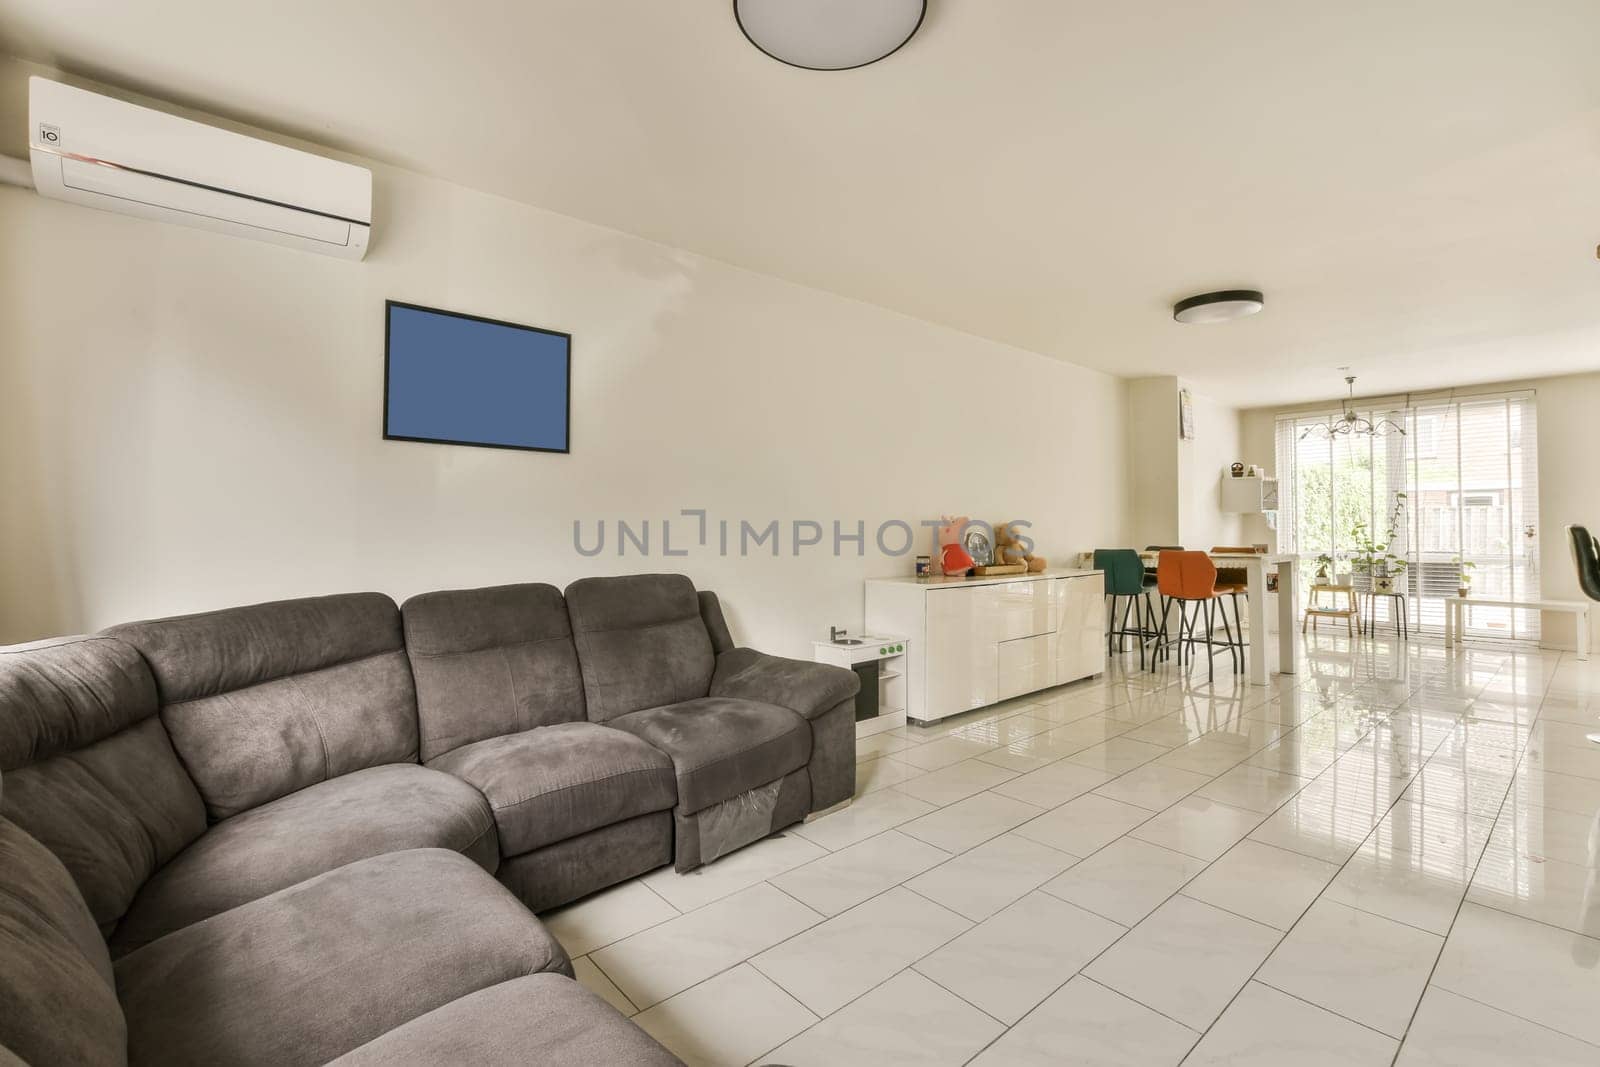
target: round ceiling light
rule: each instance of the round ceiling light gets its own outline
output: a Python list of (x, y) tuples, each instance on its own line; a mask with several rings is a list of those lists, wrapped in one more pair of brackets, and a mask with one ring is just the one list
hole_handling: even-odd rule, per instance
[(733, 0), (734, 14), (743, 33), (758, 49), (785, 64), (812, 70), (845, 70), (865, 66), (887, 57), (907, 43), (920, 27), (926, 12), (926, 0)]
[(1264, 308), (1264, 296), (1259, 290), (1226, 290), (1196, 295), (1179, 301), (1173, 308), (1173, 318), (1180, 323), (1213, 323), (1234, 320), (1258, 313)]

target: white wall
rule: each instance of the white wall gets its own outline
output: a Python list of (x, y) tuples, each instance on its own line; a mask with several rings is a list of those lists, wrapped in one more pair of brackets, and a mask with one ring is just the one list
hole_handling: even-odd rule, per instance
[[(1600, 433), (1595, 429), (1600, 416), (1600, 372), (1475, 386), (1462, 392), (1471, 394), (1532, 389), (1536, 394), (1538, 428), (1540, 533), (1539, 540), (1541, 595), (1548, 599), (1583, 600), (1566, 539), (1565, 525), (1580, 524), (1600, 532), (1600, 477), (1596, 473), (1596, 457), (1600, 452)], [(1274, 420), (1277, 415), (1294, 409), (1247, 410), (1242, 420), (1245, 451), (1252, 457), (1265, 456), (1268, 464), (1275, 463)], [(1553, 647), (1574, 648), (1575, 636), (1571, 615), (1548, 613), (1542, 618), (1543, 643)], [(1317, 407), (1337, 409), (1337, 400)]]
[(1220, 545), (1238, 545), (1241, 540), (1240, 515), (1221, 511), (1221, 484), (1226, 471), (1234, 461), (1250, 462), (1241, 456), (1241, 426), (1238, 410), (1197, 392), (1191, 387), (1192, 405), (1195, 417), (1195, 438), (1178, 442), (1179, 524), (1179, 542), (1190, 548), (1203, 550)]
[[(1033, 520), (1041, 552), (1061, 559), (1092, 545), (1122, 543), (1128, 506), (1123, 477), (1105, 455), (1124, 435), (1125, 387), (1119, 379), (423, 176), (375, 165), (378, 212), (372, 253), (358, 265), (243, 240), (88, 210), (0, 186), (0, 643), (100, 627), (117, 621), (297, 595), (375, 588), (400, 598), (426, 589), (652, 570), (680, 570), (723, 594), (738, 638), (776, 652), (802, 656), (830, 624), (860, 624), (864, 576), (910, 572), (912, 560), (806, 553), (725, 558), (698, 549), (686, 559), (582, 557), (573, 549), (573, 521), (661, 519), (700, 506), (716, 519), (854, 521), (918, 520), (948, 512)], [(571, 456), (382, 441), (383, 303), (386, 297), (570, 331), (574, 336)], [(21, 155), (26, 64), (0, 62), (0, 151)]]
[[(1128, 407), (1125, 451), (1126, 471), (1132, 493), (1131, 511), (1129, 523), (1131, 547), (1141, 548), (1153, 544), (1179, 544), (1180, 505), (1178, 431), (1178, 380), (1170, 375), (1129, 380), (1127, 387)], [(1116, 457), (1108, 452), (1106, 462), (1116, 464)]]
[[(1139, 549), (1151, 544), (1180, 544), (1195, 550), (1237, 543), (1241, 534), (1239, 516), (1221, 511), (1221, 477), (1229, 465), (1240, 457), (1241, 440), (1239, 411), (1198, 393), (1175, 375), (1129, 380), (1126, 456), (1132, 496), (1129, 524), (1132, 543)], [(1195, 419), (1195, 438), (1183, 440), (1179, 427), (1179, 392), (1189, 387)]]

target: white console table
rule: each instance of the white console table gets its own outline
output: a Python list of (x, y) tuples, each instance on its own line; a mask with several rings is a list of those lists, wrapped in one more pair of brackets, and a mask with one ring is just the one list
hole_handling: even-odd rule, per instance
[(1445, 597), (1445, 640), (1448, 647), (1461, 645), (1469, 607), (1480, 606), (1514, 609), (1520, 608), (1554, 612), (1568, 612), (1574, 614), (1576, 621), (1576, 655), (1579, 660), (1587, 660), (1589, 653), (1589, 602), (1536, 599), (1513, 599), (1467, 596), (1469, 597)]
[(906, 710), (909, 721), (927, 723), (1038, 690), (1105, 672), (1104, 579), (1100, 570), (1073, 570), (986, 578), (875, 578), (866, 582), (865, 622), (869, 631), (906, 634)]

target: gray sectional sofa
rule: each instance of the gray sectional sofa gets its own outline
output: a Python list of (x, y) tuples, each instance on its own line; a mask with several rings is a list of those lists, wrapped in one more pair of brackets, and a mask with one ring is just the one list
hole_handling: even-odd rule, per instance
[(102, 633), (0, 649), (0, 1063), (433, 1063), (658, 1064), (677, 1060), (573, 980), (567, 955), (533, 915), (670, 862), (684, 872), (851, 797), (854, 789), (853, 672), (734, 648), (716, 598), (677, 575), (581, 579), (564, 592), (539, 584), (421, 594), (399, 607), (380, 593), (309, 598), (112, 627)]

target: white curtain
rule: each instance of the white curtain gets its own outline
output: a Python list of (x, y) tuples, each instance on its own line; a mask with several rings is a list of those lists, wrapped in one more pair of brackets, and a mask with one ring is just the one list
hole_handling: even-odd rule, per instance
[[(1316, 569), (1315, 556), (1326, 553), (1348, 559), (1354, 552), (1359, 522), (1408, 565), (1395, 588), (1405, 589), (1413, 628), (1442, 631), (1444, 598), (1455, 595), (1462, 572), (1469, 574), (1474, 594), (1511, 599), (1539, 596), (1536, 403), (1531, 391), (1362, 408), (1360, 414), (1375, 421), (1389, 419), (1407, 432), (1329, 438), (1305, 431), (1338, 415), (1338, 410), (1281, 417), (1276, 422), (1276, 462), (1280, 482), (1279, 545), (1302, 555), (1302, 578), (1309, 579)], [(1473, 611), (1471, 634), (1517, 640), (1538, 640), (1538, 611), (1479, 608)]]

